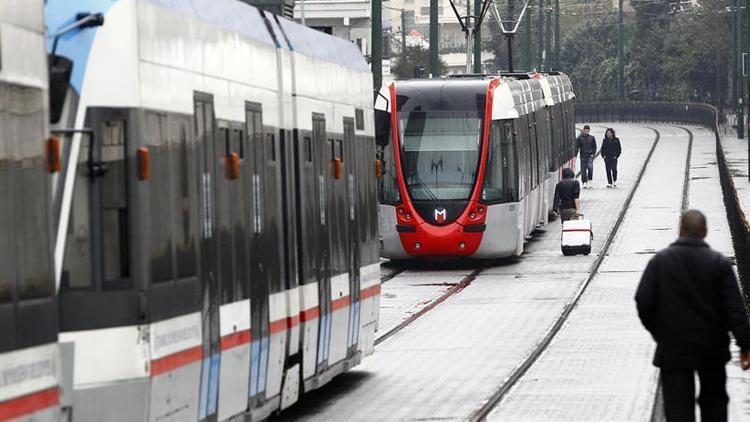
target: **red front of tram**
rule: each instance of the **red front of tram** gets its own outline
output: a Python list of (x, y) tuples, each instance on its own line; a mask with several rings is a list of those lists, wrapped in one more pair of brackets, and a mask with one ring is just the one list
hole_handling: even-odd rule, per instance
[[(385, 180), (381, 181), (381, 212), (391, 214), (384, 219), (389, 228), (395, 225), (399, 246), (393, 236), (389, 245), (380, 245), (388, 258), (453, 256), (471, 256), (479, 249), (485, 230), (487, 207), (481, 200), (484, 171), (487, 164), (486, 154), (494, 88), (500, 83), (500, 79), (475, 79), (463, 81), (447, 80), (403, 82), (391, 84), (387, 92), (380, 91), (381, 109), (376, 116), (380, 130), (380, 158), (384, 165)], [(384, 139), (389, 141), (387, 146), (382, 145)]]

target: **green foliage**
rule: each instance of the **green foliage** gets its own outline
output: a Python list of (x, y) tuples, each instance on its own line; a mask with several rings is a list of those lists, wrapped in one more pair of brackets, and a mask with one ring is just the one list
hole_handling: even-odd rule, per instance
[[(414, 70), (416, 66), (420, 65), (424, 67), (425, 71), (425, 78), (429, 73), (430, 69), (429, 68), (429, 50), (420, 46), (405, 47), (405, 56), (401, 55), (397, 56), (395, 63), (392, 67), (392, 71), (398, 79), (409, 79), (414, 78)], [(436, 76), (445, 75), (447, 72), (447, 65), (443, 59), (439, 57), (439, 63), (440, 75), (433, 75)]]
[[(729, 2), (725, 0), (707, 0), (700, 2), (701, 6), (693, 10), (677, 14), (669, 14), (666, 7), (652, 7), (653, 3), (647, 3), (642, 7), (636, 7), (636, 16), (625, 16), (624, 56), (625, 92), (627, 97), (634, 99), (674, 101), (688, 100), (695, 91), (704, 100), (714, 101), (718, 98), (726, 99), (729, 87), (729, 72), (731, 68), (731, 14), (726, 12)], [(563, 71), (570, 75), (578, 98), (584, 101), (611, 100), (617, 99), (617, 44), (618, 40), (617, 13), (612, 13), (597, 18), (584, 20), (564, 36), (561, 50), (561, 66)]]

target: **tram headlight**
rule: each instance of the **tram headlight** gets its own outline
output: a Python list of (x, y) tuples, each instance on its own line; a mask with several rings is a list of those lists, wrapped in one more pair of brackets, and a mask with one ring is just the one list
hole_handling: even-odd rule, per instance
[(473, 220), (477, 218), (477, 214), (475, 212), (471, 212), (470, 214), (470, 218)]
[(414, 247), (415, 249), (419, 250), (421, 247), (421, 243), (419, 242), (415, 242)]
[(458, 245), (459, 249), (463, 250), (467, 247), (466, 246), (465, 242), (461, 241)]
[(406, 220), (411, 220), (412, 218), (411, 214), (407, 212), (405, 215)]

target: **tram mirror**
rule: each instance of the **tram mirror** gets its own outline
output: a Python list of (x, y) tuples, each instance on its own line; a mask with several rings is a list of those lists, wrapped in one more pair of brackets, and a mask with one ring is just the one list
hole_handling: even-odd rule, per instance
[(73, 62), (69, 59), (63, 56), (51, 54), (48, 58), (49, 66), (49, 92), (50, 114), (50, 123), (58, 123), (61, 117), (68, 89), (73, 66)]
[(376, 145), (384, 147), (388, 145), (390, 140), (389, 139), (391, 122), (390, 121), (390, 113), (386, 111), (380, 110), (375, 110), (375, 135)]

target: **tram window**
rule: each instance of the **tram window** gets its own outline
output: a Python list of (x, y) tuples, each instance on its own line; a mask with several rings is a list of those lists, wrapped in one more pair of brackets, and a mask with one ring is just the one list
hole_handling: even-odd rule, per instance
[(195, 212), (193, 208), (196, 196), (196, 188), (191, 182), (193, 178), (190, 161), (193, 143), (189, 136), (190, 124), (188, 120), (177, 120), (173, 126), (176, 133), (176, 141), (174, 147), (174, 158), (171, 162), (173, 167), (173, 174), (172, 181), (178, 200), (175, 205), (175, 211), (174, 216), (177, 220), (176, 225), (175, 240), (177, 260), (176, 278), (187, 278), (197, 275), (195, 243), (194, 239), (196, 231), (195, 223), (191, 217)]
[(356, 130), (363, 130), (365, 129), (364, 120), (364, 110), (362, 109), (355, 109), (355, 124)]
[(121, 120), (103, 120), (101, 128), (102, 135), (101, 160), (107, 163), (108, 171), (101, 179), (101, 201), (102, 224), (101, 229), (102, 237), (103, 275), (105, 283), (109, 284), (129, 277), (128, 213), (127, 202), (127, 175), (125, 151), (125, 122)]
[(88, 159), (89, 143), (82, 141), (75, 173), (75, 180), (71, 210), (66, 238), (65, 255), (63, 262), (63, 270), (61, 276), (61, 287), (72, 289), (92, 287), (93, 283), (92, 234), (90, 224), (90, 205), (92, 185), (89, 176)]
[(312, 142), (311, 137), (307, 136), (305, 137), (304, 138), (304, 151), (305, 161), (308, 162), (312, 162)]
[(224, 156), (229, 156), (229, 155), (232, 151), (230, 143), (230, 134), (229, 129), (225, 127), (221, 127), (220, 129), (219, 127), (219, 139), (224, 141)]
[(243, 130), (237, 129), (232, 129), (232, 136), (234, 148), (231, 148), (231, 152), (235, 152), (239, 154), (239, 158), (244, 158), (244, 135)]
[(151, 280), (155, 283), (172, 281), (174, 277), (172, 230), (173, 214), (170, 187), (170, 175), (167, 171), (168, 165), (169, 144), (165, 125), (166, 115), (148, 112), (146, 116), (145, 133), (146, 142), (150, 153), (151, 167), (151, 174), (146, 186), (149, 192), (148, 198), (150, 219), (150, 256)]
[(268, 147), (268, 158), (270, 162), (274, 162), (276, 161), (275, 140), (274, 134), (269, 133), (266, 136)]
[(487, 171), (484, 181), (483, 200), (490, 204), (509, 202), (514, 202), (518, 200), (518, 171), (516, 163), (516, 143), (513, 133), (512, 121), (493, 121), (491, 126), (489, 159), (487, 165)]
[[(0, 144), (0, 252), (0, 296), (0, 304), (12, 300), (13, 286), (11, 263), (9, 252), (13, 250), (12, 241), (13, 237), (12, 233), (13, 227), (11, 223), (11, 217), (12, 205), (14, 201), (11, 188), (12, 184), (12, 172), (10, 160), (11, 154), (11, 143), (15, 139), (12, 137), (4, 137)], [(0, 133), (4, 133), (4, 128), (10, 127), (7, 121), (9, 112), (3, 108), (0, 111)], [(5, 97), (10, 96), (9, 87), (0, 83), (0, 102), (9, 103)]]
[[(10, 176), (8, 160), (9, 155), (6, 149), (8, 146), (8, 141), (0, 142), (0, 182), (0, 201), (0, 251), (4, 251), (0, 255), (0, 303), (9, 302), (12, 298), (12, 274), (10, 266), (10, 257), (7, 251), (12, 251), (11, 241), (10, 206), (14, 202), (10, 193), (8, 181)], [(0, 110), (0, 125), (4, 124), (4, 113)], [(1, 85), (0, 87), (0, 95), (3, 94)]]

